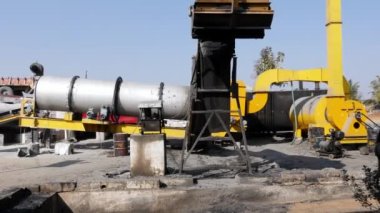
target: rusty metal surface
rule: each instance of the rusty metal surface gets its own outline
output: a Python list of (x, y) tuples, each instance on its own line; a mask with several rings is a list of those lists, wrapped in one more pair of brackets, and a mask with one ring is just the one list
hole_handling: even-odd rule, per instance
[(127, 156), (128, 154), (128, 149), (127, 134), (123, 134), (117, 133), (113, 135), (114, 143), (114, 155), (115, 157), (122, 156)]
[(15, 77), (0, 77), (0, 86), (32, 86), (34, 82), (34, 79), (31, 77), (32, 78)]
[(192, 34), (193, 38), (218, 37), (223, 36), (237, 38), (263, 38), (265, 35), (265, 30), (270, 28), (272, 23), (274, 12), (270, 6), (270, 0), (246, 0), (242, 1), (224, 0), (196, 0), (193, 6), (192, 6), (190, 15), (192, 19)]

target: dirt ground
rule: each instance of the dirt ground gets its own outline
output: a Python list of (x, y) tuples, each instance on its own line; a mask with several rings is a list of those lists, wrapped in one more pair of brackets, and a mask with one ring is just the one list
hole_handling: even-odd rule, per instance
[(368, 114), (368, 115), (370, 118), (371, 119), (375, 122), (378, 122), (376, 123), (380, 124), (380, 111), (375, 111)]
[[(17, 148), (24, 146), (22, 145), (16, 145), (0, 147), (0, 158), (2, 162), (0, 165), (0, 189), (16, 186), (53, 181), (64, 181), (98, 179), (106, 178), (107, 173), (117, 172), (119, 173), (128, 172), (129, 168), (129, 157), (113, 157), (113, 147), (111, 139), (100, 143), (93, 140), (88, 140), (75, 143), (75, 154), (67, 156), (58, 156), (53, 153), (53, 150), (41, 149), (41, 154), (35, 157), (21, 158), (16, 156)], [(360, 175), (362, 166), (366, 165), (370, 167), (374, 167), (378, 164), (375, 157), (372, 152), (370, 155), (360, 155), (358, 150), (351, 150), (347, 152), (347, 156), (342, 159), (331, 159), (323, 157), (317, 157), (314, 151), (309, 148), (309, 144), (306, 142), (296, 144), (291, 142), (276, 142), (271, 137), (249, 138), (249, 153), (253, 162), (253, 166), (258, 168), (257, 174), (262, 175), (275, 174), (285, 170), (319, 170), (326, 168), (345, 169), (350, 173), (356, 175)], [(210, 149), (204, 152), (192, 154), (186, 163), (185, 168), (185, 172), (199, 179), (224, 178), (234, 177), (236, 172), (240, 172), (236, 168), (243, 167), (237, 152), (232, 146), (228, 147), (222, 147), (215, 145), (211, 145)], [(176, 173), (179, 163), (181, 150), (177, 149), (171, 149), (167, 148), (167, 163), (170, 173)], [(173, 141), (169, 144), (179, 147), (181, 141)]]
[[(75, 154), (67, 156), (56, 156), (51, 149), (41, 149), (41, 154), (35, 157), (21, 158), (16, 156), (17, 149), (24, 145), (15, 145), (0, 147), (0, 191), (8, 188), (26, 186), (51, 182), (66, 182), (70, 181), (81, 182), (88, 182), (100, 180), (107, 180), (115, 175), (119, 178), (128, 177), (129, 173), (129, 157), (113, 157), (113, 142), (109, 140), (100, 143), (92, 139), (75, 143)], [(279, 175), (282, 171), (318, 171), (325, 168), (346, 169), (348, 173), (358, 177), (362, 175), (361, 169), (363, 164), (376, 169), (377, 162), (373, 152), (369, 155), (360, 155), (358, 150), (349, 150), (346, 157), (342, 159), (331, 159), (323, 157), (317, 157), (307, 142), (295, 143), (291, 141), (278, 142), (271, 137), (254, 137), (249, 139), (249, 153), (255, 170), (254, 177), (271, 177)], [(241, 187), (239, 183), (234, 180), (245, 168), (241, 162), (237, 152), (232, 146), (226, 147), (211, 144), (207, 151), (192, 154), (185, 165), (185, 173), (191, 175), (199, 181), (195, 189), (221, 189), (235, 187)], [(167, 151), (167, 163), (169, 174), (176, 174), (179, 163), (181, 152), (179, 148), (181, 141), (170, 140)], [(293, 205), (286, 211), (303, 212), (313, 207), (316, 203), (304, 204)], [(283, 205), (273, 207), (273, 212), (283, 212)], [(349, 199), (347, 202), (352, 206), (360, 208), (355, 201)], [(326, 201), (322, 205), (333, 205)], [(235, 194), (231, 197), (241, 196)], [(339, 206), (340, 201), (336, 201)]]

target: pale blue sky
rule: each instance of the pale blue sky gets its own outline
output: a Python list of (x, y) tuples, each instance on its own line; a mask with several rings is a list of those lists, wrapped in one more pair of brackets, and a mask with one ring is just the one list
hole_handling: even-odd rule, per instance
[[(126, 80), (145, 82), (164, 82), (172, 84), (186, 85), (190, 82), (191, 56), (196, 52), (196, 42), (190, 38), (190, 20), (188, 16), (188, 9), (193, 0), (160, 1), (156, 0), (141, 0), (137, 1), (121, 0), (106, 1), (102, 0), (67, 0), (63, 1), (41, 0), (14, 0), (0, 2), (0, 76), (30, 76), (28, 67), (34, 60), (44, 64), (47, 75), (69, 76), (78, 75), (84, 76), (85, 70), (89, 71), (89, 79), (115, 79), (120, 75)], [(254, 62), (259, 55), (260, 48), (271, 45), (275, 51), (283, 51), (286, 55), (284, 67), (293, 69), (321, 67), (326, 65), (325, 24), (325, 0), (271, 0), (275, 15), (272, 30), (268, 31), (264, 40), (242, 40), (237, 42), (237, 54), (239, 58), (238, 77), (251, 86), (253, 82), (251, 76)], [(360, 82), (362, 94), (368, 97), (369, 83), (375, 76), (380, 74), (377, 63), (380, 59), (380, 0), (343, 0), (344, 42), (344, 60), (345, 72), (348, 77)]]

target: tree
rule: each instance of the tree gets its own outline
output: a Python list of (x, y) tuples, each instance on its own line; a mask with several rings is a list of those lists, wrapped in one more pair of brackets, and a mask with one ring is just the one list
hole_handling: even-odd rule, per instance
[(279, 52), (276, 54), (273, 53), (272, 47), (266, 47), (262, 49), (260, 53), (260, 57), (256, 62), (254, 68), (254, 69), (256, 76), (260, 75), (262, 73), (267, 70), (281, 68), (281, 66), (284, 60), (285, 56), (286, 55), (282, 52)]
[(349, 87), (351, 94), (351, 98), (354, 100), (361, 100), (362, 97), (360, 93), (359, 94), (359, 89), (360, 87), (359, 82), (355, 82), (351, 79), (347, 82), (349, 83)]
[(376, 101), (378, 102), (376, 103), (380, 103), (380, 76), (376, 76), (376, 79), (372, 81), (371, 80), (370, 86), (372, 90), (371, 95), (372, 93), (372, 98)]

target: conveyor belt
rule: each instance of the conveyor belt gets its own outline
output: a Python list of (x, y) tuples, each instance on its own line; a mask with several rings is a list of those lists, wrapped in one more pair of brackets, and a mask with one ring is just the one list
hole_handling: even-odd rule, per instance
[(18, 120), (20, 116), (19, 115), (20, 109), (14, 109), (16, 110), (12, 110), (8, 112), (0, 113), (0, 127), (3, 123), (4, 124), (14, 121)]

